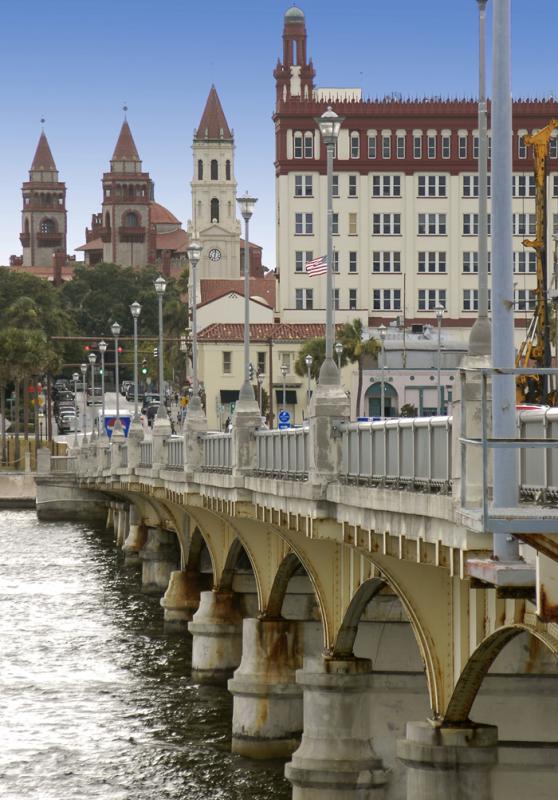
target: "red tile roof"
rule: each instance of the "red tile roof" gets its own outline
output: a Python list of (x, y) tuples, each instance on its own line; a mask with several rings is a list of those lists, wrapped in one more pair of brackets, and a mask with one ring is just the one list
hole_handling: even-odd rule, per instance
[(152, 224), (175, 224), (180, 225), (180, 222), (169, 210), (158, 203), (152, 201), (150, 204), (150, 219)]
[(92, 240), (83, 245), (74, 249), (77, 251), (103, 251), (103, 241), (100, 237), (96, 239)]
[(131, 161), (141, 161), (127, 120), (124, 120), (115, 148), (112, 158), (113, 161), (122, 161), (126, 160)]
[[(323, 337), (325, 333), (325, 325), (317, 323), (258, 323), (250, 325), (250, 341), (255, 342), (262, 342), (271, 339), (275, 341), (304, 341), (310, 338)], [(239, 342), (243, 341), (244, 326), (240, 323), (212, 323), (197, 334), (199, 340), (220, 342), (222, 341)], [(343, 327), (338, 324), (337, 329)]]
[[(233, 291), (243, 296), (244, 294), (244, 283), (243, 279), (220, 279), (201, 279), (200, 284), (201, 304), (204, 304)], [(275, 308), (276, 288), (276, 281), (265, 278), (250, 278), (250, 296), (263, 299), (270, 307)]]
[(46, 135), (43, 130), (40, 136), (34, 158), (32, 163), (31, 170), (56, 170), (56, 166), (52, 155)]
[(186, 251), (189, 244), (188, 233), (181, 228), (168, 232), (161, 232), (156, 234), (155, 241), (155, 246), (157, 251), (164, 250), (171, 250), (177, 252), (186, 252)]
[(230, 130), (214, 85), (212, 85), (206, 104), (204, 111), (195, 135), (196, 140), (202, 140), (207, 139), (218, 140), (225, 139), (232, 140), (232, 134)]

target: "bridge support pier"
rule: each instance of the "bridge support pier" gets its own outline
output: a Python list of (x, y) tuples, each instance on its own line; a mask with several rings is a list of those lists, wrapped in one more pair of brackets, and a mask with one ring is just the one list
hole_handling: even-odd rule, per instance
[(304, 729), (301, 744), (285, 768), (285, 775), (293, 786), (293, 800), (362, 800), (379, 800), (384, 797), (384, 786), (387, 780), (387, 774), (373, 748), (370, 736), (370, 707), (371, 662), (367, 659), (323, 660), (315, 662), (305, 661), (305, 668), (296, 672), (296, 682), (303, 687)]
[(117, 517), (117, 525), (115, 526), (116, 542), (118, 546), (122, 547), (128, 534), (128, 510), (124, 504), (120, 503), (118, 506)]
[(129, 531), (122, 547), (124, 553), (126, 565), (135, 565), (140, 563), (140, 557), (139, 553), (145, 544), (147, 536), (146, 528), (142, 523), (141, 514), (136, 506), (131, 504), (129, 514)]
[(160, 594), (166, 590), (171, 572), (178, 566), (178, 554), (175, 534), (157, 527), (148, 527), (147, 532), (147, 540), (140, 553), (140, 559), (142, 563), (142, 590), (147, 593), (154, 594)]
[(199, 572), (193, 571), (175, 570), (170, 573), (170, 579), (165, 593), (160, 602), (164, 610), (164, 618), (165, 628), (188, 630), (188, 624), (193, 618), (195, 612), (199, 606), (200, 590)]
[(242, 618), (238, 605), (238, 599), (234, 592), (206, 591), (200, 593), (200, 605), (192, 620), (187, 627), (193, 637), (192, 656), (192, 678), (202, 684), (224, 685), (241, 662), (242, 644)]
[(297, 621), (246, 618), (243, 622), (242, 649), (242, 660), (232, 679), (228, 683), (228, 687), (234, 698), (232, 728), (232, 752), (254, 759), (285, 758), (292, 754), (299, 743), (302, 730), (302, 691), (295, 681), (295, 670), (302, 665), (302, 628)]
[(495, 726), (469, 724), (463, 727), (440, 727), (426, 721), (407, 723), (406, 738), (397, 742), (397, 755), (407, 767), (407, 800), (492, 800), (491, 771), (497, 760), (497, 748), (498, 732)]
[(107, 506), (107, 513), (105, 527), (108, 530), (114, 527), (114, 511), (115, 505), (113, 501), (110, 501)]

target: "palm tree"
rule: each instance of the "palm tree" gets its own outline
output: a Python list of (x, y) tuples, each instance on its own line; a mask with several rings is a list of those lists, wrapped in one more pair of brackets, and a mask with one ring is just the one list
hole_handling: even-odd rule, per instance
[(358, 372), (358, 378), (356, 402), (356, 416), (360, 415), (363, 377), (363, 363), (366, 356), (376, 356), (381, 348), (381, 343), (377, 340), (372, 338), (368, 339), (364, 339), (364, 327), (360, 319), (356, 318), (351, 322), (345, 323), (342, 328), (340, 334), (339, 339), (343, 345), (343, 353), (349, 362), (357, 364)]

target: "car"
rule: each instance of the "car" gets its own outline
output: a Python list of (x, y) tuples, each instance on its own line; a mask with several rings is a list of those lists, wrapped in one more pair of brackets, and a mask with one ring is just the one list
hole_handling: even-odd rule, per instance
[(63, 434), (75, 431), (78, 424), (77, 416), (76, 416), (75, 412), (66, 411), (60, 415), (57, 421), (58, 434)]
[(102, 388), (98, 387), (95, 387), (94, 392), (94, 398), (93, 395), (92, 389), (90, 386), (87, 390), (87, 405), (102, 405), (103, 394), (102, 393)]
[(54, 410), (54, 416), (57, 421), (62, 415), (70, 413), (75, 413), (75, 406), (73, 401), (62, 401)]
[(133, 381), (127, 380), (123, 380), (120, 385), (120, 394), (126, 396), (127, 391), (129, 386), (133, 387)]
[[(125, 398), (128, 402), (133, 402), (135, 398), (135, 394), (134, 385), (132, 384), (126, 389)], [(138, 387), (138, 402), (143, 402), (144, 394)]]
[(147, 419), (147, 425), (152, 428), (154, 420), (157, 415), (160, 403), (152, 403), (146, 408), (145, 415)]
[(160, 404), (160, 395), (157, 393), (149, 393), (145, 393), (143, 399), (141, 411), (142, 414), (145, 414), (149, 406), (153, 404)]

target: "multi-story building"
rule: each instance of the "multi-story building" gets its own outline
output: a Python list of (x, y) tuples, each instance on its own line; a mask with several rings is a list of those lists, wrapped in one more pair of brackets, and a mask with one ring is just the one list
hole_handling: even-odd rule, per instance
[[(401, 316), (408, 325), (433, 321), (433, 308), (440, 303), (447, 309), (443, 325), (462, 328), (464, 334), (474, 320), (477, 311), (478, 231), (478, 110), (474, 100), (406, 100), (396, 97), (365, 101), (360, 89), (315, 88), (315, 68), (307, 56), (307, 35), (304, 13), (294, 6), (284, 14), (283, 55), (274, 72), (276, 87), (275, 133), (276, 139), (277, 265), (280, 276), (278, 306), (283, 322), (323, 320), (326, 279), (306, 275), (305, 262), (326, 252), (326, 159), (315, 120), (331, 105), (343, 119), (334, 162), (333, 201), (335, 300), (339, 322), (357, 316), (373, 326)], [(523, 326), (534, 301), (535, 252), (522, 244), (535, 233), (535, 192), (531, 149), (524, 145), (523, 134), (539, 129), (558, 116), (557, 100), (516, 100), (513, 105), (513, 217), (517, 326)], [(549, 218), (558, 224), (558, 147), (556, 138), (551, 142), (547, 199)], [(547, 252), (553, 252), (552, 233), (549, 229)]]

